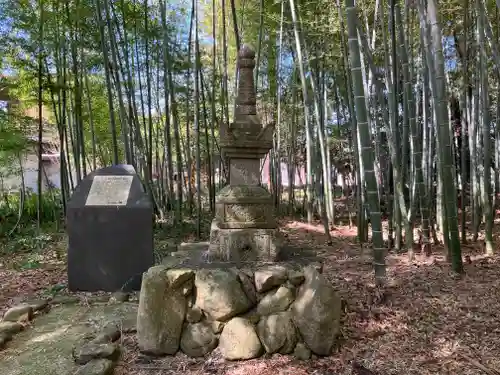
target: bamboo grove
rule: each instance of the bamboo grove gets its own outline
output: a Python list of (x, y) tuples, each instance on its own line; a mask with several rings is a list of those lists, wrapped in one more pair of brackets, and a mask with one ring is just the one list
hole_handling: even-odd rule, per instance
[[(431, 256), (434, 244), (442, 242), (454, 271), (462, 272), (461, 243), (484, 239), (486, 254), (493, 254), (493, 223), (500, 190), (500, 69), (499, 2), (480, 0), (407, 0), (313, 1), (293, 0), (271, 1), (221, 0), (182, 2), (127, 0), (41, 0), (37, 2), (0, 0), (2, 70), (13, 72), (11, 91), (25, 103), (40, 105), (39, 140), (48, 125), (41, 120), (42, 106), (48, 110), (58, 133), (61, 153), (61, 198), (66, 202), (77, 183), (93, 169), (114, 163), (132, 163), (141, 175), (159, 218), (173, 217), (176, 223), (193, 216), (198, 222), (197, 236), (201, 235), (201, 218), (214, 210), (216, 192), (226, 181), (225, 161), (218, 159), (218, 124), (231, 122), (236, 85), (236, 53), (241, 43), (250, 43), (257, 51), (256, 81), (259, 112), (264, 123), (275, 122), (275, 145), (269, 156), (271, 188), (281, 215), (303, 213), (308, 222), (319, 219), (328, 235), (339, 219), (337, 175), (348, 181), (353, 193), (343, 191), (351, 224), (357, 227), (359, 243), (371, 244), (376, 281), (384, 283), (386, 251), (407, 251), (411, 260), (417, 251)], [(0, 124), (12, 134), (22, 128), (14, 114)], [(293, 178), (299, 169), (305, 169), (303, 187), (295, 188)], [(289, 186), (282, 186), (283, 173), (288, 174)]]

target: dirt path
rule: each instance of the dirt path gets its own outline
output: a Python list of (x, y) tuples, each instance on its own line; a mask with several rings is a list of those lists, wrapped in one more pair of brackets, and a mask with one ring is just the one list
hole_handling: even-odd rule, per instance
[(47, 313), (35, 318), (30, 325), (22, 332), (14, 336), (13, 340), (9, 342), (5, 350), (0, 352), (0, 374), (7, 375), (39, 375), (72, 374), (77, 368), (74, 362), (72, 352), (74, 347), (83, 340), (84, 336), (97, 332), (109, 322), (120, 322), (121, 325), (135, 323), (137, 305), (132, 303), (123, 303), (118, 305), (111, 305), (97, 304), (89, 306), (73, 305), (62, 305), (53, 308)]

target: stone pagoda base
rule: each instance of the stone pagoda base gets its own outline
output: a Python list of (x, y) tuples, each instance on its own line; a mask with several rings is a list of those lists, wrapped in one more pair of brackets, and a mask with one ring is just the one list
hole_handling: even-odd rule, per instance
[(218, 220), (214, 220), (211, 225), (210, 244), (209, 249), (210, 259), (231, 262), (249, 262), (253, 261), (272, 262), (277, 261), (280, 253), (282, 239), (278, 228), (260, 228), (228, 229), (220, 227)]

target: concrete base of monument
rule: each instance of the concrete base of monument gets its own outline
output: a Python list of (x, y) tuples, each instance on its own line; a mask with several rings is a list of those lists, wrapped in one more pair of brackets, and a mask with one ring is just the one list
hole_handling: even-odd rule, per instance
[(341, 300), (334, 288), (323, 276), (317, 264), (306, 265), (289, 262), (266, 264), (257, 262), (241, 268), (235, 267), (230, 263), (200, 263), (190, 266), (188, 261), (181, 266), (161, 265), (150, 268), (143, 276), (137, 319), (137, 337), (140, 350), (148, 354), (161, 355), (175, 355), (179, 350), (191, 357), (204, 356), (215, 350), (226, 360), (244, 360), (258, 357), (266, 353), (292, 354), (299, 359), (309, 359), (312, 353), (319, 355), (330, 355), (336, 346), (341, 324)]
[(283, 239), (280, 231), (276, 228), (252, 228), (232, 229), (220, 228), (218, 224), (217, 220), (213, 220), (211, 227), (209, 253), (208, 255), (211, 260), (217, 260), (231, 262), (241, 262), (266, 261), (272, 262), (281, 260), (284, 256), (283, 251)]

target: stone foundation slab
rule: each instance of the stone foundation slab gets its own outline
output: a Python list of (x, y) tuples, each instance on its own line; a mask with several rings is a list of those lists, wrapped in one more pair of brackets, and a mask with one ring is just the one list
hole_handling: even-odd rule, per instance
[(219, 260), (229, 262), (236, 262), (267, 261), (271, 262), (279, 260), (282, 239), (279, 230), (275, 228), (251, 228), (233, 229), (221, 228), (217, 220), (213, 220), (211, 228), (209, 254), (211, 260)]

